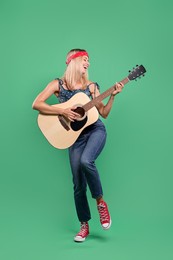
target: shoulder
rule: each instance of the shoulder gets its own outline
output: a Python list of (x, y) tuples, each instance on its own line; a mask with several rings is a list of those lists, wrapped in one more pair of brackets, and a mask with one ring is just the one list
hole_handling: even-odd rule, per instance
[(59, 78), (56, 78), (50, 82), (47, 86), (51, 88), (57, 90), (55, 91), (59, 90), (60, 86), (63, 84), (63, 80)]
[(47, 84), (46, 89), (44, 90), (49, 91), (47, 92), (54, 94), (52, 93), (57, 94), (59, 93), (60, 86), (60, 84), (58, 80), (58, 79), (55, 79), (53, 80)]
[(95, 93), (96, 88), (99, 89), (100, 88), (97, 82), (89, 81), (88, 82), (87, 86), (88, 86), (91, 93)]

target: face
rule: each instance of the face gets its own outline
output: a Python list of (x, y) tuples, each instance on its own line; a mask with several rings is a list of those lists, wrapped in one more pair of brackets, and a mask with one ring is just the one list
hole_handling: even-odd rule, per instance
[(82, 56), (82, 60), (80, 70), (81, 68), (81, 73), (84, 74), (86, 73), (89, 66), (90, 65), (89, 60), (87, 56)]

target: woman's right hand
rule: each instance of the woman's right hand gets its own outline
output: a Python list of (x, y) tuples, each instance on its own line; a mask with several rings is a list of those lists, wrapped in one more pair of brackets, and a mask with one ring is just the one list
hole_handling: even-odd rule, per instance
[(67, 108), (63, 110), (62, 115), (68, 119), (69, 120), (73, 122), (75, 120), (81, 116), (77, 113), (73, 111), (77, 108), (75, 107), (69, 107), (71, 108)]

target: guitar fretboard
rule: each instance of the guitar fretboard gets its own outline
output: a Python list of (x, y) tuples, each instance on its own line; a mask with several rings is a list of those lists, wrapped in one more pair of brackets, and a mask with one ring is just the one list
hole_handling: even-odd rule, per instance
[[(111, 93), (115, 90), (116, 86), (117, 85), (114, 85), (101, 94), (84, 105), (83, 108), (86, 112), (93, 107), (99, 103), (104, 99), (110, 95), (111, 95)], [(120, 81), (121, 82), (125, 85), (126, 84), (130, 81), (129, 80), (127, 76), (126, 78)]]

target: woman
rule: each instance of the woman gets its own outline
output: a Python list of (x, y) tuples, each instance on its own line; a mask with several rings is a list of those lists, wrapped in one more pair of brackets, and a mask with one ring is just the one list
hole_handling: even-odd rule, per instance
[[(110, 228), (111, 224), (111, 219), (107, 205), (103, 198), (103, 192), (101, 182), (98, 171), (95, 164), (95, 161), (101, 152), (106, 142), (106, 130), (102, 121), (99, 118), (96, 122), (85, 128), (75, 142), (69, 149), (69, 158), (73, 177), (74, 191), (74, 199), (78, 218), (81, 224), (80, 232), (74, 237), (74, 241), (79, 242), (84, 241), (89, 234), (89, 226), (88, 222), (91, 218), (90, 211), (86, 194), (87, 186), (88, 183), (92, 196), (96, 201), (102, 227), (106, 230)], [(61, 115), (71, 121), (73, 121), (79, 117), (79, 114), (75, 112), (75, 107), (59, 108), (47, 104), (46, 101), (50, 96), (54, 94), (59, 98), (59, 102), (65, 102), (78, 92), (82, 92), (89, 96), (92, 99), (96, 97), (100, 94), (99, 90), (99, 86), (96, 82), (88, 81), (89, 55), (84, 49), (72, 49), (67, 55), (66, 63), (67, 67), (62, 78), (58, 78), (50, 82), (44, 90), (38, 95), (33, 103), (33, 108), (45, 114), (50, 114)], [(115, 89), (112, 93), (106, 105), (104, 105), (101, 101), (96, 107), (99, 113), (103, 118), (107, 118), (110, 111), (116, 94), (120, 93), (124, 85), (121, 83), (117, 83)]]

